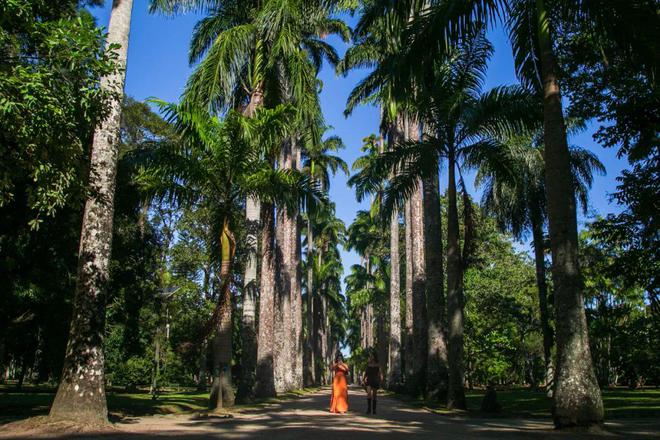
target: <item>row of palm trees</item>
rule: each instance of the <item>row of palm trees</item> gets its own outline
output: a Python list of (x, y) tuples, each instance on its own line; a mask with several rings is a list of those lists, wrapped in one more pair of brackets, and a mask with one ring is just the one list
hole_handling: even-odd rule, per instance
[[(210, 212), (209, 241), (220, 279), (219, 301), (202, 334), (212, 348), (213, 382), (210, 407), (218, 411), (235, 400), (230, 367), (232, 362), (232, 281), (237, 245), (248, 255), (244, 274), (242, 321), (242, 371), (238, 397), (268, 396), (327, 380), (325, 367), (342, 339), (345, 314), (340, 295), (341, 265), (338, 248), (343, 239), (344, 225), (334, 216), (334, 206), (326, 200), (330, 174), (347, 167), (333, 152), (344, 146), (338, 138), (322, 139), (325, 129), (319, 103), (317, 74), (324, 60), (336, 65), (339, 59), (334, 49), (323, 38), (334, 33), (346, 40), (350, 34), (344, 23), (331, 17), (333, 6), (321, 1), (276, 0), (264, 1), (188, 1), (153, 0), (150, 9), (174, 14), (197, 10), (206, 13), (193, 33), (189, 61), (196, 66), (179, 104), (153, 101), (176, 131), (177, 141), (141, 153), (142, 170), (137, 177), (146, 197), (188, 209), (204, 209)], [(125, 69), (116, 74), (103, 80), (102, 87), (115, 88), (120, 99), (112, 103), (112, 115), (99, 126), (92, 149), (91, 193), (85, 211), (78, 282), (64, 373), (50, 417), (85, 423), (107, 423), (103, 368), (103, 342), (104, 290), (107, 279), (112, 232), (113, 204), (121, 101)], [(110, 49), (118, 49), (118, 59), (125, 67), (132, 9), (131, 0), (115, 0), (107, 40)], [(306, 280), (301, 277), (302, 239), (301, 209), (306, 208)], [(247, 228), (246, 243), (237, 243), (235, 232), (244, 214)], [(315, 347), (309, 358), (303, 359), (304, 343)], [(304, 329), (303, 311), (308, 318)]]
[[(317, 74), (324, 60), (336, 65), (340, 73), (368, 65), (374, 69), (353, 91), (346, 106), (348, 114), (358, 103), (375, 102), (381, 106), (381, 132), (378, 151), (352, 180), (360, 198), (373, 193), (379, 216), (390, 221), (390, 300), (388, 364), (401, 365), (402, 348), (407, 357), (403, 376), (390, 367), (389, 382), (445, 399), (450, 407), (465, 408), (463, 385), (463, 274), (470, 260), (471, 215), (464, 210), (464, 238), (459, 237), (458, 195), (468, 198), (461, 170), (475, 166), (487, 188), (485, 203), (515, 232), (529, 226), (535, 235), (541, 309), (547, 296), (540, 242), (546, 219), (549, 230), (557, 328), (553, 410), (556, 426), (585, 425), (602, 422), (603, 408), (590, 357), (577, 258), (576, 194), (584, 195), (597, 160), (582, 150), (569, 148), (553, 49), (556, 29), (566, 20), (589, 20), (603, 34), (617, 33), (615, 41), (634, 47), (607, 17), (626, 5), (617, 2), (532, 0), (361, 1), (360, 20), (353, 34), (354, 43), (342, 61), (323, 37), (334, 33), (347, 42), (350, 30), (332, 13), (352, 2), (284, 0), (152, 0), (151, 9), (173, 14), (194, 10), (206, 14), (194, 29), (189, 60), (197, 65), (179, 105), (159, 103), (182, 140), (147, 159), (141, 181), (154, 197), (170, 197), (174, 203), (212, 206), (216, 251), (222, 279), (222, 295), (208, 326), (214, 346), (214, 409), (234, 399), (228, 371), (231, 351), (229, 283), (236, 243), (233, 230), (240, 206), (248, 225), (243, 314), (243, 370), (240, 396), (269, 395), (321, 381), (324, 364), (341, 339), (345, 312), (339, 297), (339, 246), (345, 234), (324, 194), (328, 172), (345, 167), (325, 154), (338, 146), (337, 140), (321, 141), (325, 127), (319, 105)], [(89, 197), (85, 207), (74, 312), (62, 379), (51, 413), (51, 417), (101, 423), (107, 420), (103, 373), (103, 290), (108, 277), (120, 111), (116, 101), (109, 116), (97, 129), (92, 147)], [(521, 86), (482, 91), (490, 45), (484, 36), (487, 27), (500, 20), (509, 30)], [(114, 0), (107, 42), (117, 48), (119, 61), (125, 64), (132, 6), (132, 0)], [(405, 322), (395, 312), (400, 284), (398, 262), (399, 213), (405, 218)], [(439, 167), (445, 160), (447, 181), (446, 292), (439, 201)], [(370, 244), (360, 250), (365, 257), (367, 290), (377, 282), (371, 260)], [(306, 208), (307, 261), (302, 265), (301, 209)], [(123, 89), (124, 71), (103, 79), (102, 87)], [(367, 300), (361, 312), (364, 332), (369, 335), (373, 308)], [(307, 358), (302, 355), (305, 342), (315, 347)], [(546, 347), (552, 342), (547, 330)]]
[[(464, 211), (464, 238), (459, 236), (458, 194), (469, 200), (462, 171), (477, 168), (477, 183), (485, 187), (483, 206), (496, 215), (502, 227), (518, 235), (530, 229), (533, 236), (544, 341), (545, 364), (552, 378), (554, 422), (559, 427), (600, 423), (603, 418), (603, 405), (591, 361), (577, 258), (576, 200), (586, 208), (586, 197), (593, 171), (604, 171), (595, 156), (577, 147), (569, 147), (557, 73), (559, 68), (553, 50), (557, 29), (568, 20), (590, 20), (598, 31), (635, 50), (634, 42), (622, 37), (616, 23), (606, 22), (601, 17), (618, 15), (623, 5), (589, 1), (559, 2), (539, 0), (479, 1), (399, 1), (375, 0), (362, 2), (360, 20), (354, 32), (355, 42), (338, 67), (341, 74), (354, 68), (371, 67), (372, 72), (354, 88), (347, 103), (347, 114), (358, 104), (377, 103), (381, 106), (381, 137), (388, 139), (388, 147), (352, 178), (359, 198), (372, 194), (381, 197), (380, 216), (391, 224), (390, 336), (389, 363), (396, 368), (400, 363), (401, 347), (406, 356), (404, 378), (389, 368), (390, 386), (398, 386), (401, 380), (410, 393), (445, 398), (449, 407), (465, 408), (463, 353), (463, 274), (470, 263), (471, 223), (469, 211)], [(486, 38), (487, 27), (501, 22), (509, 32), (521, 85), (482, 91), (491, 47)], [(543, 231), (547, 224), (550, 240), (556, 324), (556, 359), (551, 361), (552, 336), (548, 322), (547, 291), (543, 249)], [(399, 212), (405, 218), (405, 323), (398, 322), (398, 245)], [(447, 182), (446, 295), (443, 268), (443, 247), (440, 226), (438, 171), (444, 161)]]

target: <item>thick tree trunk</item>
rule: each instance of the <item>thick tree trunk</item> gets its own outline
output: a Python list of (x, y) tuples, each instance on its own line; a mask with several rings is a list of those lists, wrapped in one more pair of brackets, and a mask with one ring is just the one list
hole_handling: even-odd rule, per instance
[[(400, 261), (399, 244), (400, 240), (399, 223), (399, 212), (395, 210), (390, 221), (390, 263), (391, 267), (390, 282), (390, 299), (389, 303), (390, 309), (390, 323), (389, 356), (387, 381), (389, 389), (394, 390), (400, 389), (403, 383), (401, 349), (401, 311), (400, 290), (401, 286), (400, 279)], [(393, 151), (397, 143), (403, 139), (403, 121), (401, 115), (397, 115), (396, 124), (391, 127), (388, 136), (389, 151)]]
[[(247, 231), (246, 244), (247, 259), (245, 268), (243, 294), (243, 308), (241, 334), (242, 343), (241, 372), (241, 379), (238, 389), (238, 397), (240, 401), (247, 401), (252, 400), (254, 393), (257, 351), (256, 328), (256, 306), (258, 290), (257, 286), (258, 248), (258, 241), (260, 210), (260, 204), (258, 199), (249, 196), (246, 201), (246, 227)], [(243, 113), (247, 116), (253, 117), (257, 109), (263, 105), (263, 92), (258, 85), (253, 92), (248, 105)]]
[(450, 150), (448, 156), (448, 198), (447, 255), (447, 285), (448, 289), (447, 296), (448, 320), (448, 353), (449, 383), (447, 401), (448, 408), (466, 409), (466, 403), (464, 390), (463, 327), (463, 305), (462, 278), (463, 274), (459, 238), (459, 228), (455, 172), (456, 164), (454, 151)]
[(249, 197), (246, 202), (246, 223), (248, 250), (249, 254), (246, 262), (243, 292), (243, 304), (241, 334), (242, 339), (241, 376), (238, 391), (238, 396), (241, 401), (252, 400), (254, 391), (257, 351), (256, 324), (257, 278), (257, 236), (259, 229), (259, 217), (260, 205), (258, 200)]
[(209, 406), (212, 411), (220, 412), (223, 408), (234, 404), (234, 393), (232, 383), (231, 365), (232, 355), (232, 311), (231, 288), (231, 274), (232, 262), (235, 251), (234, 239), (226, 221), (220, 240), (222, 256), (220, 273), (221, 287), (218, 298), (219, 318), (215, 326), (215, 333), (213, 341), (213, 381), (211, 389)]
[(428, 317), (428, 359), (426, 384), (427, 388), (427, 397), (434, 400), (446, 401), (448, 386), (448, 359), (446, 335), (446, 304), (444, 292), (444, 271), (440, 201), (439, 194), (439, 182), (437, 173), (433, 177), (424, 180), (424, 198), (426, 261), (426, 294)]
[[(72, 319), (61, 381), (50, 412), (50, 418), (70, 420), (80, 424), (107, 424), (107, 407), (105, 394), (103, 341), (105, 310), (105, 293), (109, 272), (113, 224), (115, 187), (119, 142), (119, 137), (125, 68), (101, 79), (101, 88), (108, 89), (118, 87), (118, 99), (111, 101), (109, 116), (95, 130), (92, 147), (89, 180), (90, 191), (85, 205), (79, 251), (78, 273), (74, 299)], [(117, 44), (118, 63), (126, 67), (133, 0), (115, 0), (108, 29), (107, 45)]]
[(260, 397), (271, 397), (276, 395), (275, 386), (275, 365), (274, 361), (275, 351), (275, 312), (276, 292), (274, 228), (274, 206), (269, 203), (262, 203), (261, 222), (262, 227), (261, 238), (262, 259), (261, 264), (260, 291), (258, 338), (257, 349), (257, 365), (255, 394)]
[[(301, 284), (302, 286), (301, 257), (302, 250), (301, 237), (301, 229), (299, 212), (296, 210), (291, 213), (290, 219), (292, 232), (290, 236), (291, 242), (291, 261), (290, 272), (292, 291), (292, 308), (294, 329), (293, 340), (293, 382), (294, 389), (302, 389), (304, 385), (304, 365), (303, 358), (304, 344), (303, 321), (303, 302)], [(292, 153), (293, 161), (292, 168), (302, 171), (302, 151), (295, 137), (292, 141)]]
[[(302, 348), (300, 335), (302, 315), (297, 259), (297, 212), (282, 207), (278, 209), (276, 233), (277, 239), (277, 260), (280, 264), (278, 288), (278, 309), (276, 321), (275, 382), (277, 392), (285, 392), (302, 387)], [(290, 169), (295, 167), (295, 140), (288, 140), (282, 150), (280, 164), (281, 169)]]
[(405, 259), (406, 263), (405, 272), (405, 303), (404, 352), (405, 384), (408, 385), (412, 379), (413, 373), (413, 274), (412, 232), (411, 201), (405, 202)]
[(388, 375), (387, 380), (389, 388), (393, 390), (399, 389), (402, 383), (401, 366), (401, 327), (400, 294), (399, 237), (399, 215), (395, 210), (390, 223), (390, 244), (391, 266), (390, 289), (390, 322)]
[(550, 241), (552, 254), (552, 272), (555, 301), (557, 352), (553, 406), (553, 416), (556, 427), (582, 426), (603, 423), (604, 411), (599, 386), (593, 369), (578, 261), (578, 248), (576, 206), (571, 168), (559, 86), (556, 75), (557, 69), (553, 52), (550, 24), (543, 0), (537, 0), (541, 70), (544, 94), (543, 107), (544, 115), (545, 173), (547, 194)]
[(539, 220), (532, 219), (533, 243), (535, 259), (536, 277), (538, 291), (540, 315), (541, 325), (543, 337), (545, 376), (545, 386), (549, 387), (552, 382), (554, 373), (553, 368), (551, 353), (553, 341), (552, 331), (549, 324), (549, 315), (547, 299), (547, 288), (542, 226)]
[[(425, 225), (423, 191), (421, 180), (411, 200), (412, 236), (413, 278), (413, 371), (411, 392), (415, 394), (423, 394), (425, 390), (426, 374), (428, 354), (428, 336), (426, 290), (425, 238), (424, 229)], [(416, 131), (419, 126), (415, 122), (412, 128)], [(418, 139), (414, 132), (410, 140)]]

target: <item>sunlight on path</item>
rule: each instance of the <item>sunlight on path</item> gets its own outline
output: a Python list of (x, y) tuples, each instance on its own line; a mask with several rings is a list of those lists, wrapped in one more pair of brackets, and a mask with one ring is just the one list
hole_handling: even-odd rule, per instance
[[(360, 388), (351, 387), (349, 391), (350, 412), (344, 415), (336, 415), (328, 412), (329, 400), (329, 390), (320, 391), (299, 399), (243, 412), (230, 419), (191, 419), (190, 415), (160, 416), (126, 419), (118, 423), (116, 432), (70, 436), (43, 436), (30, 438), (117, 439), (183, 439), (190, 440), (213, 439), (323, 440), (396, 439), (404, 438), (462, 440), (473, 439), (526, 438), (657, 438), (658, 421), (649, 420), (635, 423), (626, 421), (625, 425), (614, 422), (608, 424), (608, 429), (622, 435), (604, 435), (567, 433), (553, 431), (551, 421), (543, 419), (477, 418), (447, 417), (410, 407), (395, 399), (380, 397), (377, 415), (365, 415), (366, 403), (364, 392)], [(27, 438), (15, 436), (6, 438)]]

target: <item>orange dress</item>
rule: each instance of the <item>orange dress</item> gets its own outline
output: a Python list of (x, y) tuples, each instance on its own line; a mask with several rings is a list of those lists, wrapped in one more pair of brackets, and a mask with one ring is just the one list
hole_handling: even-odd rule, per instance
[(330, 412), (335, 413), (343, 413), (348, 411), (348, 395), (346, 375), (348, 372), (348, 367), (344, 364), (334, 366), (334, 375), (333, 379)]

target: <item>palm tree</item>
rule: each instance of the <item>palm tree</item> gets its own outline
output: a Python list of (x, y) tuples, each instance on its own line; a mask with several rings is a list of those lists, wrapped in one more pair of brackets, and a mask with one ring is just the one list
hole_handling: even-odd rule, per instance
[[(564, 23), (576, 20), (584, 20), (592, 24), (597, 33), (613, 41), (619, 49), (639, 54), (647, 53), (646, 37), (635, 28), (640, 14), (655, 15), (655, 7), (643, 0), (627, 2), (596, 2), (592, 1), (560, 2), (549, 0), (446, 0), (432, 4), (416, 17), (406, 33), (406, 56), (384, 63), (380, 72), (397, 71), (402, 78), (419, 77), (455, 42), (472, 29), (499, 16), (505, 19), (512, 43), (517, 71), (523, 81), (537, 84), (543, 92), (546, 197), (547, 201), (555, 294), (555, 303), (559, 317), (557, 339), (558, 360), (555, 381), (553, 413), (556, 427), (597, 424), (603, 420), (603, 406), (590, 355), (577, 254), (577, 225), (575, 196), (571, 186), (570, 156), (557, 74), (558, 68), (554, 52), (556, 32)], [(377, 0), (370, 9), (370, 16), (377, 16), (380, 10), (395, 10), (403, 14), (412, 1), (392, 2)]]
[[(442, 266), (442, 239), (436, 232), (440, 224), (440, 210), (437, 177), (424, 180), (410, 203), (406, 204), (406, 339), (405, 343), (407, 358), (406, 367), (408, 387), (411, 393), (417, 393), (425, 389), (430, 397), (441, 397), (444, 393), (441, 389), (446, 388), (446, 343), (444, 333), (444, 279), (442, 269), (426, 270), (426, 266), (436, 268)], [(395, 144), (394, 137), (417, 138), (420, 128), (416, 122), (414, 97), (423, 93), (419, 86), (406, 89), (411, 93), (399, 93), (400, 80), (395, 72), (381, 69), (386, 60), (398, 58), (406, 46), (403, 31), (409, 22), (425, 6), (420, 2), (404, 2), (393, 3), (364, 2), (362, 16), (354, 33), (359, 37), (358, 44), (348, 51), (340, 67), (375, 67), (374, 72), (358, 84), (349, 97), (347, 108), (348, 113), (358, 103), (377, 100), (381, 103), (381, 123), (388, 135), (390, 147)], [(391, 284), (390, 320), (391, 336), (390, 360), (393, 365), (400, 365), (399, 317), (396, 312), (399, 284), (398, 261), (393, 261)], [(391, 223), (391, 237), (398, 236), (398, 213), (394, 211)], [(402, 381), (397, 375), (400, 367), (390, 369), (392, 387)], [(398, 240), (391, 239), (392, 255), (398, 255)]]
[[(343, 159), (330, 153), (345, 148), (342, 139), (333, 135), (318, 143), (311, 143), (304, 147), (303, 172), (310, 177), (312, 181), (318, 182), (322, 191), (328, 191), (330, 184), (330, 174), (334, 175), (340, 170), (348, 175), (348, 168)], [(314, 244), (315, 214), (318, 209), (324, 209), (314, 205), (311, 200), (306, 202), (306, 219), (307, 223), (305, 232), (307, 250), (306, 254), (307, 260), (306, 299), (306, 334), (305, 347), (316, 347), (315, 339), (316, 335), (312, 330), (314, 326), (314, 290), (316, 285), (314, 281)], [(317, 384), (315, 350), (307, 349), (305, 353), (305, 384)]]
[(456, 172), (463, 156), (471, 151), (499, 143), (498, 136), (522, 128), (533, 113), (534, 106), (529, 94), (518, 87), (500, 87), (484, 93), (481, 90), (487, 66), (486, 61), (492, 50), (482, 32), (466, 38), (435, 66), (433, 87), (428, 89), (426, 99), (421, 107), (424, 111), (422, 118), (428, 127), (423, 142), (407, 142), (380, 157), (370, 172), (376, 174), (392, 173), (396, 175), (386, 190), (383, 204), (385, 213), (391, 212), (395, 205), (399, 207), (414, 194), (419, 185), (419, 179), (437, 177), (439, 158), (447, 157), (448, 198), (447, 257), (448, 358), (449, 372), (448, 407), (465, 408), (463, 385), (463, 314), (462, 280), (466, 262), (465, 248), (463, 254), (460, 247)]
[(116, 88), (117, 96), (110, 103), (108, 117), (96, 127), (92, 145), (89, 179), (90, 191), (85, 204), (80, 242), (78, 271), (71, 324), (62, 375), (56, 396), (50, 411), (50, 418), (69, 420), (84, 424), (107, 424), (107, 406), (105, 392), (103, 343), (105, 307), (105, 289), (108, 281), (113, 224), (115, 185), (119, 147), (120, 125), (132, 8), (133, 0), (115, 0), (113, 6), (107, 35), (107, 47), (116, 50), (119, 69), (101, 79), (101, 87), (108, 90)]
[[(156, 6), (175, 13), (176, 8), (205, 9), (212, 13), (197, 26), (191, 49), (191, 61), (202, 60), (189, 81), (185, 99), (207, 104), (215, 111), (240, 106), (248, 114), (261, 105), (271, 106), (280, 102), (291, 102), (298, 111), (298, 128), (287, 142), (279, 162), (284, 168), (298, 168), (301, 164), (297, 161), (301, 132), (305, 134), (318, 126), (319, 114), (316, 74), (324, 58), (336, 63), (338, 57), (334, 49), (318, 35), (337, 34), (347, 40), (348, 30), (341, 20), (330, 18), (331, 9), (323, 2), (272, 0), (264, 2), (238, 2), (158, 0)], [(276, 328), (283, 331), (284, 337), (276, 339), (284, 344), (279, 353), (258, 355), (262, 360), (273, 356), (278, 390), (282, 390), (302, 387), (302, 356), (301, 337), (302, 327), (300, 281), (297, 269), (299, 257), (299, 228), (297, 224), (297, 212), (290, 212), (283, 206), (277, 221), (281, 257), (282, 275), (279, 279), (285, 284), (277, 286), (283, 293), (282, 302), (272, 303), (279, 308)], [(267, 264), (261, 277), (276, 279)], [(252, 280), (254, 261), (249, 261), (248, 285)], [(270, 233), (266, 225), (262, 225), (262, 233)], [(273, 242), (274, 238), (262, 237), (262, 241)], [(256, 203), (252, 200), (248, 207), (256, 208)], [(248, 220), (253, 224), (257, 220), (251, 216)], [(249, 214), (256, 214), (257, 209), (251, 209)], [(253, 247), (249, 255), (257, 255)], [(263, 336), (272, 339), (273, 335)]]
[[(552, 383), (553, 373), (551, 354), (553, 337), (549, 322), (549, 316), (547, 300), (547, 288), (544, 251), (544, 227), (547, 217), (546, 209), (542, 133), (509, 139), (492, 149), (483, 149), (477, 152), (475, 156), (468, 159), (479, 170), (476, 179), (478, 185), (483, 185), (485, 189), (482, 197), (483, 205), (497, 220), (501, 229), (511, 231), (515, 237), (521, 238), (531, 229), (535, 260), (541, 324), (543, 340), (547, 388)], [(588, 207), (588, 192), (593, 180), (593, 172), (604, 173), (605, 169), (595, 155), (578, 147), (570, 147), (572, 176), (575, 194), (585, 214)]]
[(181, 138), (181, 144), (170, 145), (156, 151), (154, 157), (140, 177), (143, 187), (155, 196), (166, 198), (177, 205), (194, 206), (208, 206), (211, 213), (211, 227), (212, 247), (219, 261), (221, 286), (217, 306), (206, 328), (208, 332), (213, 331), (213, 384), (211, 392), (211, 407), (215, 412), (232, 403), (234, 398), (230, 372), (232, 349), (231, 269), (236, 249), (233, 230), (238, 210), (248, 196), (258, 196), (265, 200), (271, 200), (290, 205), (298, 204), (298, 195), (314, 196), (313, 186), (309, 185), (309, 180), (293, 170), (273, 170), (262, 153), (263, 149), (276, 152), (287, 133), (287, 125), (294, 115), (291, 107), (279, 106), (272, 110), (258, 109), (251, 119), (233, 111), (221, 122), (206, 111), (186, 104), (174, 105), (156, 101)]
[(327, 384), (327, 368), (333, 355), (332, 346), (339, 343), (343, 338), (343, 334), (341, 322), (343, 318), (343, 304), (340, 293), (341, 289), (340, 280), (342, 269), (341, 259), (337, 247), (345, 243), (345, 224), (335, 216), (335, 205), (331, 203), (323, 204), (314, 204), (313, 220), (312, 224), (314, 241), (314, 258), (310, 260), (309, 255), (305, 263), (309, 277), (311, 265), (312, 284), (314, 288), (312, 299), (313, 322), (311, 326), (312, 340), (312, 348), (314, 360), (314, 376), (317, 383)]

